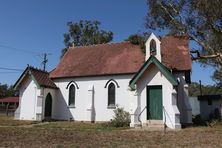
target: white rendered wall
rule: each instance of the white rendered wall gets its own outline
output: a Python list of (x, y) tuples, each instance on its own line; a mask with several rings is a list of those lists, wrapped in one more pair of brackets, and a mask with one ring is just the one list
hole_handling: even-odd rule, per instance
[(36, 110), (37, 96), (40, 95), (40, 91), (37, 87), (35, 83), (32, 79), (30, 79), (25, 83), (27, 84), (23, 84), (23, 85), (20, 89), (19, 103), (20, 107), (20, 118), (18, 119), (25, 120), (36, 120)]
[[(138, 109), (137, 109), (135, 114), (139, 114), (143, 108), (147, 105), (146, 87), (148, 86), (157, 85), (161, 85), (162, 87), (162, 101), (163, 105), (166, 110), (166, 111), (164, 114), (164, 110), (163, 113), (163, 121), (164, 123), (165, 115), (164, 117), (165, 113), (166, 113), (166, 123), (168, 127), (173, 128), (180, 128), (179, 120), (176, 124), (176, 120), (177, 120), (175, 115), (179, 115), (180, 114), (178, 109), (176, 105), (172, 105), (174, 104), (172, 96), (172, 93), (175, 92), (172, 85), (165, 77), (157, 68), (153, 63), (145, 72), (141, 79), (140, 79), (137, 84), (137, 88), (138, 102), (137, 100)], [(144, 111), (142, 115), (141, 114), (141, 119), (142, 123), (147, 123), (147, 111)]]
[[(89, 96), (91, 95), (89, 89), (93, 86), (94, 91), (93, 94), (94, 95), (95, 121), (108, 121), (112, 119), (114, 114), (113, 111), (115, 109), (108, 109), (108, 87), (104, 88), (106, 84), (110, 79), (114, 79), (120, 87), (118, 89), (116, 85), (116, 103), (120, 107), (124, 107), (125, 111), (130, 111), (130, 103), (137, 99), (130, 90), (129, 92), (129, 82), (134, 75), (123, 75), (121, 76), (111, 76), (89, 77), (75, 78), (63, 79), (59, 79), (53, 80), (59, 89), (57, 92), (57, 97), (55, 103), (54, 117), (57, 119), (63, 119), (67, 120), (71, 118), (78, 121), (91, 121), (91, 111), (88, 107), (92, 106), (91, 101)], [(76, 87), (75, 102), (75, 107), (68, 107), (68, 99), (69, 89), (66, 88), (70, 81), (75, 81), (79, 88), (78, 90)]]
[[(19, 99), (19, 106), (17, 111), (16, 109), (16, 119), (25, 120), (40, 120), (44, 119), (45, 100), (48, 93), (50, 93), (52, 97), (52, 118), (54, 117), (54, 113), (56, 108), (54, 107), (55, 105), (56, 93), (56, 89), (43, 88), (39, 89), (38, 90), (37, 86), (30, 76), (28, 80), (25, 84), (23, 84), (19, 90), (20, 94)], [(39, 103), (37, 103), (38, 99), (41, 99), (41, 103), (42, 102), (40, 106), (36, 105)], [(40, 115), (39, 119), (37, 119), (39, 115)], [(43, 93), (43, 94), (40, 93), (44, 92)]]

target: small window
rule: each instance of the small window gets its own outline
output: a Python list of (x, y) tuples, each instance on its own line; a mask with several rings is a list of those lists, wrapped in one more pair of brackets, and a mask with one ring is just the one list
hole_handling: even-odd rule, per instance
[(208, 105), (212, 105), (212, 99), (208, 98)]
[(150, 42), (150, 55), (156, 55), (156, 43), (154, 39), (153, 38)]
[(69, 100), (68, 105), (71, 106), (75, 106), (75, 86), (72, 84), (69, 88)]
[(112, 83), (110, 83), (108, 87), (108, 107), (111, 108), (115, 108), (115, 85)]

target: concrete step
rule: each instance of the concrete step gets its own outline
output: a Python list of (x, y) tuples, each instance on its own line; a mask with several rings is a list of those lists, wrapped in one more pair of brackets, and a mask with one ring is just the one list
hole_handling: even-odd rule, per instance
[(160, 124), (160, 125), (165, 123), (162, 121), (164, 120), (147, 120), (147, 124)]
[(163, 129), (164, 128), (164, 124), (162, 120), (148, 120), (147, 123), (143, 124), (143, 126), (141, 127), (146, 128), (158, 128)]

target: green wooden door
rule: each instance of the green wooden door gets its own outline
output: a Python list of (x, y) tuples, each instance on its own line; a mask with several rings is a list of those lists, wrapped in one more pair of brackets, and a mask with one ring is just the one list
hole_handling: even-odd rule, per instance
[(163, 116), (162, 113), (163, 115), (162, 106), (162, 86), (147, 86), (147, 119), (162, 120)]

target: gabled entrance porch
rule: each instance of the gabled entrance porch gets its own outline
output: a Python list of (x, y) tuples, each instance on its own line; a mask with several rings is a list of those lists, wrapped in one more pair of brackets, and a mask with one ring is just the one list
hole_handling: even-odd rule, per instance
[(171, 72), (161, 63), (152, 55), (145, 63), (142, 67), (130, 82), (130, 85), (133, 91), (134, 89), (135, 91), (137, 103), (136, 101), (136, 108), (132, 117), (135, 127), (136, 125), (141, 126), (151, 126), (156, 125), (164, 127), (164, 124), (171, 128), (180, 128), (180, 122), (177, 117), (180, 116), (176, 103), (177, 99), (177, 90), (178, 82)]

